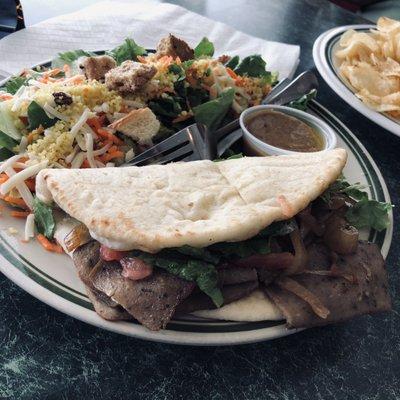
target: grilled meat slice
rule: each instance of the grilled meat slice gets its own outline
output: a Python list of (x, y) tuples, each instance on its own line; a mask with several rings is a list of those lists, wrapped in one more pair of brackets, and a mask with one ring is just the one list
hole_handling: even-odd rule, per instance
[(99, 255), (99, 250), (100, 246), (98, 242), (92, 241), (78, 248), (73, 254), (73, 260), (77, 269), (78, 275), (85, 285), (88, 296), (92, 303), (97, 313), (103, 318), (109, 320), (127, 320), (132, 319), (132, 316), (117, 303), (103, 293), (96, 290), (91, 281), (90, 273), (98, 264), (100, 260)]
[[(322, 325), (344, 321), (359, 315), (391, 310), (391, 303), (384, 261), (378, 247), (374, 244), (359, 241), (358, 249), (354, 254), (344, 255), (337, 258), (333, 276), (329, 276), (332, 262), (330, 252), (324, 244), (313, 244), (308, 248), (309, 260), (308, 270), (315, 273), (304, 273), (290, 277), (317, 298), (329, 311), (326, 318), (318, 317), (313, 311), (310, 305), (300, 297), (274, 283), (265, 288), (266, 293), (274, 302), (285, 316), (289, 327), (300, 328)], [(329, 275), (320, 275), (317, 271), (325, 271)]]
[(130, 320), (134, 318), (118, 304), (104, 294), (100, 292), (95, 289), (91, 289), (86, 285), (86, 290), (89, 298), (94, 306), (96, 312), (104, 319), (112, 321), (123, 320)]
[(155, 270), (152, 275), (147, 278), (141, 280), (135, 281), (125, 278), (121, 275), (122, 269), (118, 262), (105, 262), (101, 270), (95, 273), (92, 281), (95, 288), (114, 300), (124, 308), (142, 324), (151, 330), (158, 330), (164, 328), (171, 318), (175, 311), (176, 306), (191, 293), (194, 287), (192, 283), (160, 270)]

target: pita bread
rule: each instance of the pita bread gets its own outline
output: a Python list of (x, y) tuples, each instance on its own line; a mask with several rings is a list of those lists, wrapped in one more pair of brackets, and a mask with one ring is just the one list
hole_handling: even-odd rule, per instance
[(274, 221), (286, 219), (295, 215), (323, 192), (340, 174), (346, 162), (346, 150), (336, 149), (330, 151), (271, 157), (248, 157), (217, 162), (207, 160), (140, 167), (89, 169), (47, 169), (40, 172), (37, 177), (36, 194), (44, 202), (54, 202), (68, 214), (86, 225), (95, 239), (116, 250), (138, 249), (149, 252), (156, 252), (164, 248), (184, 246), (204, 247), (221, 241), (240, 241), (250, 238)]
[(191, 314), (204, 318), (235, 321), (246, 321), (251, 322), (269, 320), (273, 321), (278, 320), (284, 320), (285, 318), (279, 309), (262, 291), (257, 289), (248, 296), (217, 309), (196, 311)]

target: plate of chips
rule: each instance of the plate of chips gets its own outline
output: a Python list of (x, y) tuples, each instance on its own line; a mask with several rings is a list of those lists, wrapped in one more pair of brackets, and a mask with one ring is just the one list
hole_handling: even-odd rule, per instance
[(339, 27), (329, 30), (320, 35), (314, 43), (313, 56), (315, 64), (320, 74), (328, 84), (340, 97), (357, 110), (372, 121), (400, 137), (400, 45), (400, 22), (381, 16), (376, 25), (351, 25)]

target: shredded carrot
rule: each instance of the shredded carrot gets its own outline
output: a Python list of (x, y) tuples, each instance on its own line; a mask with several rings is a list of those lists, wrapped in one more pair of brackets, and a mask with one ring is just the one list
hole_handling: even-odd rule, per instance
[(115, 145), (114, 145), (110, 147), (107, 152), (110, 153), (112, 153), (119, 150), (117, 146)]
[(84, 79), (85, 78), (81, 75), (76, 75), (78, 76), (72, 77), (72, 78), (69, 82), (69, 83), (78, 84), (83, 83)]
[(120, 109), (120, 112), (123, 113), (128, 113), (129, 109), (127, 105), (122, 105)]
[(119, 139), (119, 138), (108, 131), (105, 129), (101, 128), (97, 130), (98, 135), (105, 139), (113, 140), (112, 141), (112, 142), (118, 145), (122, 145), (123, 143), (123, 141)]
[(25, 180), (25, 183), (31, 192), (35, 192), (35, 179), (33, 178), (29, 178), (31, 179)]
[(100, 119), (95, 117), (87, 120), (87, 124), (95, 131), (97, 132), (102, 126), (99, 120)]
[(55, 68), (50, 70), (49, 70), (43, 73), (43, 76), (47, 78), (52, 77), (50, 76), (54, 76), (58, 74), (63, 71), (59, 68)]
[(111, 160), (116, 158), (120, 158), (124, 156), (124, 153), (121, 151), (113, 151), (115, 152), (104, 154), (102, 157), (102, 161), (106, 163), (107, 162)]
[(99, 124), (100, 122), (101, 126), (104, 126), (106, 123), (107, 118), (106, 114), (102, 114), (98, 116)]
[(9, 94), (1, 94), (0, 96), (0, 100), (9, 100), (13, 98), (13, 96)]
[(9, 179), (8, 175), (4, 173), (3, 172), (0, 176), (0, 184), (4, 183), (5, 182)]
[(85, 159), (82, 164), (81, 167), (82, 168), (91, 168), (91, 167), (87, 159)]
[(175, 118), (172, 122), (173, 123), (182, 122), (188, 120), (186, 119), (190, 119), (193, 115), (193, 114), (189, 112), (185, 115), (181, 115)]
[(26, 204), (25, 202), (22, 198), (18, 198), (10, 196), (6, 196), (2, 199), (7, 202), (14, 205), (24, 208), (28, 209), (29, 208)]
[(146, 57), (145, 57), (138, 55), (137, 58), (138, 61), (142, 63), (146, 63), (147, 62)]
[(231, 68), (227, 67), (226, 66), (226, 70), (228, 74), (229, 74), (232, 79), (236, 80), (238, 76)]
[(28, 211), (11, 211), (10, 214), (12, 217), (19, 218), (25, 218), (31, 213)]
[(28, 144), (31, 144), (33, 141), (35, 134), (32, 132), (30, 132), (27, 137)]
[(65, 74), (68, 74), (71, 70), (70, 66), (67, 64), (66, 63), (63, 67), (63, 72), (64, 70)]
[(48, 251), (54, 252), (62, 254), (63, 252), (63, 250), (61, 246), (55, 243), (53, 243), (49, 240), (43, 235), (42, 234), (38, 234), (36, 237), (40, 244)]

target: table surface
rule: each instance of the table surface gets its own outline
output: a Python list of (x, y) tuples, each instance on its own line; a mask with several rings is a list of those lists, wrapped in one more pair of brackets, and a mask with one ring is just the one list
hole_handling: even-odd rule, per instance
[[(71, 318), (43, 304), (0, 275), (0, 349), (0, 398), (25, 399), (119, 399), (125, 397), (143, 399), (302, 399), (365, 399), (386, 400), (400, 398), (400, 300), (400, 276), (397, 263), (399, 259), (400, 245), (399, 225), (395, 225), (393, 241), (387, 262), (394, 310), (388, 314), (362, 317), (345, 324), (308, 330), (298, 334), (269, 342), (233, 347), (207, 348), (184, 347), (146, 342), (103, 331)], [(301, 60), (298, 71), (313, 68), (312, 47), (314, 41), (320, 33), (335, 26), (366, 22), (357, 16), (346, 12), (324, 0), (232, 0), (228, 2), (191, 0), (174, 2), (191, 10), (228, 24), (247, 33), (267, 39), (301, 45)], [(374, 158), (387, 182), (393, 203), (399, 205), (400, 139), (380, 128), (352, 109), (328, 88), (322, 81), (317, 100), (327, 107), (354, 132)], [(395, 207), (395, 217), (398, 221), (399, 211)]]

